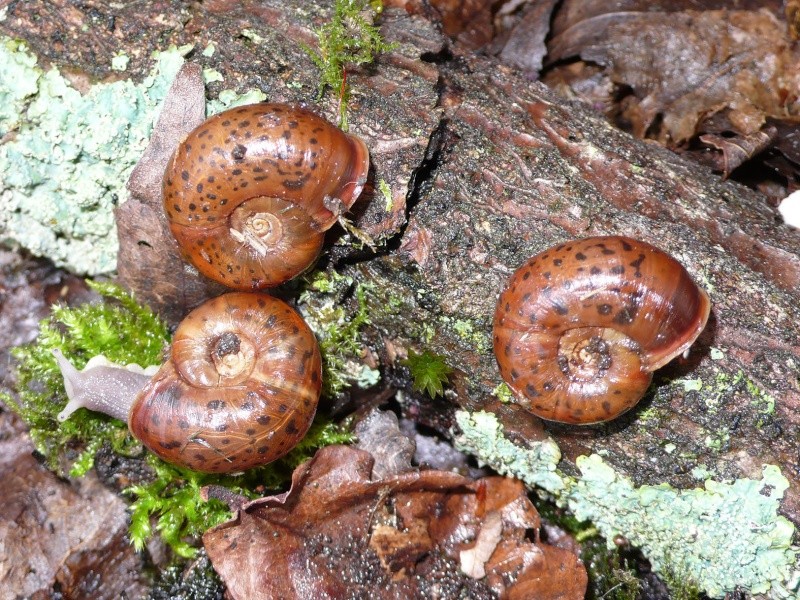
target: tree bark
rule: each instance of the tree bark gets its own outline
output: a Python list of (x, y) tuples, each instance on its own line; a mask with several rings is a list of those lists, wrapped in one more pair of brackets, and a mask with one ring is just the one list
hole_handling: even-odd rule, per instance
[[(467, 409), (489, 406), (500, 380), (490, 348), (494, 303), (508, 276), (527, 258), (553, 244), (575, 237), (605, 234), (629, 235), (655, 244), (679, 259), (711, 296), (713, 316), (687, 361), (677, 361), (656, 374), (656, 389), (634, 411), (604, 426), (588, 428), (545, 426), (561, 447), (565, 471), (579, 454), (603, 451), (607, 461), (638, 484), (667, 482), (679, 488), (697, 485), (688, 471), (702, 463), (719, 478), (760, 477), (762, 463), (778, 464), (791, 484), (782, 506), (788, 518), (800, 525), (800, 463), (797, 428), (800, 421), (800, 232), (784, 226), (762, 196), (658, 147), (623, 134), (585, 106), (559, 98), (542, 85), (525, 79), (492, 58), (458, 53), (428, 20), (395, 9), (383, 12), (382, 33), (396, 47), (370, 66), (347, 72), (352, 95), (349, 113), (350, 131), (366, 139), (373, 167), (369, 189), (355, 209), (355, 224), (381, 243), (375, 254), (357, 250), (343, 238), (332, 240), (325, 267), (349, 274), (378, 291), (369, 295), (371, 323), (364, 337), (392, 372), (398, 348), (430, 349), (456, 369), (449, 398)], [(313, 29), (325, 23), (330, 10), (303, 2), (207, 2), (190, 5), (168, 1), (122, 6), (98, 1), (74, 4), (33, 1), (9, 3), (0, 32), (27, 40), (35, 54), (67, 71), (99, 79), (110, 76), (111, 57), (121, 49), (131, 57), (128, 76), (141, 77), (149, 70), (149, 53), (173, 43), (195, 45), (187, 59), (222, 73), (224, 80), (206, 86), (210, 98), (223, 89), (262, 89), (272, 101), (314, 101), (319, 74), (300, 44), (315, 45)], [(447, 431), (451, 406), (418, 398), (405, 407), (420, 419)], [(319, 109), (335, 121), (336, 90), (324, 97)], [(702, 391), (687, 391), (678, 379), (702, 380)], [(391, 202), (377, 191), (381, 180), (391, 187)], [(200, 54), (211, 40), (217, 45), (213, 56)], [(639, 419), (646, 409), (654, 409), (656, 419)], [(675, 444), (682, 452), (669, 454), (666, 445)]]

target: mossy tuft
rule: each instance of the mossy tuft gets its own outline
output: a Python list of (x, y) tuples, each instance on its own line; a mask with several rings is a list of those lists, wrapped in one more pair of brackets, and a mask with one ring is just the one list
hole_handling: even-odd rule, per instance
[(339, 95), (339, 126), (347, 131), (347, 104), (351, 93), (346, 78), (346, 67), (353, 65), (368, 64), (374, 61), (377, 54), (391, 50), (394, 46), (383, 41), (378, 27), (373, 22), (382, 10), (382, 3), (378, 0), (335, 0), (333, 14), (329, 22), (316, 30), (318, 41), (318, 52), (305, 45), (304, 48), (320, 71), (319, 98), (328, 87)]
[(413, 390), (428, 394), (432, 399), (444, 394), (444, 386), (448, 384), (452, 369), (445, 362), (443, 357), (427, 350), (419, 354), (409, 349), (408, 357), (400, 362), (409, 369), (412, 379)]
[[(55, 306), (50, 317), (41, 322), (39, 335), (34, 343), (12, 350), (17, 362), (17, 398), (6, 395), (1, 398), (26, 421), (36, 448), (43, 456), (49, 468), (64, 476), (63, 464), (70, 463), (69, 474), (76, 477), (83, 475), (92, 468), (96, 451), (107, 442), (116, 453), (128, 456), (142, 455), (145, 449), (131, 436), (125, 423), (95, 412), (79, 410), (62, 423), (55, 418), (67, 401), (62, 378), (52, 353), (57, 348), (78, 368), (82, 368), (91, 357), (102, 354), (111, 361), (122, 364), (131, 363), (147, 366), (160, 363), (169, 338), (166, 326), (150, 309), (137, 303), (133, 297), (117, 285), (88, 281), (88, 285), (107, 301), (71, 308)], [(158, 533), (177, 555), (188, 558), (195, 554), (199, 535), (208, 528), (231, 517), (228, 507), (217, 501), (202, 502), (198, 491), (205, 485), (222, 485), (243, 496), (253, 497), (286, 485), (294, 468), (323, 446), (351, 441), (353, 435), (319, 415), (303, 440), (283, 459), (240, 475), (201, 474), (166, 463), (148, 452), (146, 461), (152, 472), (151, 480), (128, 487), (124, 492), (132, 497), (129, 537), (137, 549), (142, 549), (153, 534)]]
[[(300, 300), (302, 313), (318, 338), (323, 364), (323, 384), (322, 395), (328, 398), (335, 398), (354, 383), (364, 379), (371, 381), (373, 377), (365, 377), (363, 371), (368, 368), (362, 364), (361, 356), (364, 348), (360, 338), (361, 328), (370, 323), (367, 302), (367, 296), (371, 289), (369, 285), (359, 284), (354, 286), (352, 278), (340, 274), (335, 272), (318, 272), (311, 275), (307, 281), (307, 291), (302, 294)], [(351, 317), (342, 305), (342, 299), (352, 293), (358, 303), (354, 313)]]
[(67, 402), (62, 378), (52, 351), (59, 348), (79, 370), (92, 357), (101, 354), (113, 362), (121, 364), (135, 363), (144, 366), (158, 364), (169, 337), (165, 324), (147, 308), (140, 305), (123, 289), (113, 284), (88, 281), (88, 285), (108, 301), (88, 304), (75, 308), (55, 305), (50, 316), (41, 322), (39, 334), (34, 343), (13, 349), (12, 356), (16, 359), (17, 397), (3, 396), (2, 400), (20, 415), (28, 425), (36, 449), (44, 458), (49, 468), (64, 475), (60, 467), (63, 450), (68, 448), (71, 465), (70, 475), (77, 476), (85, 474), (93, 465), (94, 454), (105, 441), (117, 452), (128, 456), (141, 451), (140, 443), (130, 437), (125, 423), (81, 409), (62, 424), (55, 417)]

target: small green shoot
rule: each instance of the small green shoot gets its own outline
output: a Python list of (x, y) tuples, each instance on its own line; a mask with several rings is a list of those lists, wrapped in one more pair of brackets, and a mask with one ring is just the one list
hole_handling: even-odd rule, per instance
[(327, 87), (339, 93), (339, 126), (347, 131), (347, 104), (349, 100), (350, 92), (346, 79), (346, 70), (348, 66), (372, 63), (377, 54), (391, 50), (394, 46), (383, 41), (379, 29), (373, 22), (382, 9), (381, 1), (357, 0), (334, 0), (334, 8), (331, 20), (316, 31), (318, 39), (318, 52), (304, 45), (304, 49), (321, 72), (318, 95), (320, 99)]
[(391, 212), (393, 208), (393, 200), (392, 191), (388, 183), (383, 179), (379, 179), (377, 187), (383, 197), (385, 201), (385, 212)]
[(444, 394), (444, 387), (448, 382), (452, 369), (447, 365), (442, 357), (427, 350), (419, 354), (409, 349), (408, 358), (400, 362), (408, 368), (413, 380), (413, 388), (417, 391), (427, 393), (432, 399)]
[(348, 367), (348, 361), (358, 358), (363, 350), (359, 335), (361, 328), (369, 322), (366, 293), (364, 285), (358, 285), (355, 290), (355, 294), (358, 305), (356, 313), (349, 319), (345, 318), (344, 309), (340, 306), (330, 306), (330, 310), (335, 318), (326, 319), (326, 323), (322, 332), (318, 332), (321, 353), (323, 358), (323, 395), (330, 398), (335, 397), (352, 384), (353, 377)]

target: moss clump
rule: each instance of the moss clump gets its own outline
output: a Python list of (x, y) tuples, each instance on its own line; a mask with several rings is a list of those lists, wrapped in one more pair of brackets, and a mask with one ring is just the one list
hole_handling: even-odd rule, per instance
[[(379, 374), (362, 363), (361, 358), (364, 349), (360, 337), (361, 328), (370, 322), (367, 304), (367, 295), (370, 290), (369, 286), (361, 284), (354, 287), (352, 278), (333, 272), (319, 272), (312, 275), (307, 281), (307, 291), (302, 294), (300, 300), (302, 313), (318, 338), (323, 364), (323, 388), (322, 393), (325, 397), (334, 398), (355, 382), (364, 383), (364, 387), (369, 387)], [(342, 305), (343, 298), (352, 293), (357, 304), (355, 312), (351, 317)]]
[(412, 379), (413, 390), (423, 392), (433, 398), (444, 394), (444, 386), (448, 384), (450, 374), (452, 370), (445, 362), (443, 357), (427, 350), (419, 354), (409, 349), (408, 357), (400, 362), (409, 369)]
[(81, 410), (62, 424), (55, 417), (67, 402), (62, 378), (52, 351), (59, 348), (80, 370), (92, 356), (101, 354), (113, 362), (121, 364), (135, 363), (144, 366), (159, 364), (162, 351), (169, 338), (165, 324), (148, 309), (141, 306), (119, 286), (89, 281), (89, 286), (110, 302), (89, 304), (76, 308), (54, 307), (51, 316), (41, 322), (38, 338), (33, 344), (13, 349), (12, 354), (16, 361), (18, 397), (3, 396), (3, 400), (17, 412), (29, 426), (31, 437), (38, 452), (42, 454), (49, 468), (58, 472), (62, 452), (66, 448), (73, 452), (71, 475), (80, 476), (92, 467), (95, 452), (106, 441), (117, 452), (124, 455), (136, 454), (142, 448), (129, 434), (125, 424), (105, 416)]
[(346, 68), (351, 65), (367, 64), (372, 62), (377, 54), (391, 50), (394, 46), (384, 42), (377, 27), (374, 23), (374, 18), (382, 11), (382, 3), (378, 0), (335, 0), (333, 14), (329, 22), (316, 30), (319, 52), (304, 45), (304, 48), (320, 71), (319, 98), (328, 87), (339, 93), (339, 103), (340, 127), (347, 131), (347, 104), (351, 95), (346, 80)]
[(208, 485), (222, 486), (237, 494), (251, 498), (255, 498), (264, 494), (265, 490), (282, 488), (289, 481), (294, 468), (312, 456), (318, 448), (333, 444), (350, 442), (353, 436), (325, 418), (318, 417), (303, 440), (285, 457), (275, 462), (239, 475), (203, 474), (163, 462), (150, 453), (146, 460), (155, 473), (155, 478), (147, 483), (129, 487), (124, 491), (135, 499), (131, 506), (130, 538), (137, 550), (141, 550), (153, 533), (153, 525), (163, 540), (181, 557), (192, 558), (197, 552), (195, 545), (198, 537), (209, 528), (231, 518), (232, 514), (226, 505), (214, 498), (204, 502), (200, 496), (201, 488)]
[[(62, 424), (55, 418), (67, 400), (61, 375), (52, 351), (59, 348), (77, 368), (82, 368), (91, 357), (102, 354), (115, 363), (136, 363), (142, 366), (158, 364), (169, 339), (165, 324), (147, 308), (140, 305), (120, 287), (106, 283), (87, 282), (107, 301), (73, 308), (55, 307), (50, 317), (42, 321), (38, 338), (33, 344), (12, 350), (17, 363), (18, 397), (2, 397), (28, 423), (33, 441), (51, 469), (58, 471), (64, 457), (72, 462), (71, 476), (82, 476), (93, 466), (95, 452), (106, 442), (117, 452), (127, 456), (141, 455), (145, 452), (140, 443), (131, 436), (125, 423), (95, 412), (80, 409)], [(265, 489), (277, 489), (289, 482), (293, 468), (312, 456), (320, 446), (349, 442), (353, 436), (328, 420), (318, 417), (306, 436), (294, 450), (281, 460), (238, 476), (202, 474), (165, 463), (150, 453), (145, 458), (153, 473), (149, 482), (135, 485), (124, 491), (132, 497), (130, 537), (137, 549), (143, 548), (149, 537), (156, 531), (179, 556), (194, 556), (197, 537), (208, 528), (231, 517), (228, 507), (217, 501), (203, 502), (198, 491), (205, 485), (222, 485), (250, 498), (263, 493)], [(63, 448), (73, 450), (64, 456)]]

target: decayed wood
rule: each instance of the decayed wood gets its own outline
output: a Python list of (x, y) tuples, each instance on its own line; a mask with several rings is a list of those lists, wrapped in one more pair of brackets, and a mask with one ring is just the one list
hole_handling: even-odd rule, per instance
[[(618, 132), (585, 107), (561, 100), (541, 85), (524, 79), (492, 59), (459, 55), (428, 21), (388, 9), (383, 16), (383, 32), (397, 47), (372, 66), (347, 74), (354, 93), (349, 113), (351, 130), (368, 141), (374, 169), (372, 187), (385, 180), (393, 191), (390, 204), (373, 189), (357, 207), (357, 224), (384, 243), (377, 255), (365, 255), (340, 242), (329, 251), (329, 265), (373, 285), (369, 342), (388, 361), (399, 346), (436, 351), (458, 370), (454, 383), (460, 405), (477, 408), (491, 402), (491, 391), (500, 382), (489, 344), (494, 301), (506, 278), (526, 258), (552, 244), (572, 237), (612, 233), (633, 235), (674, 254), (709, 292), (713, 303), (711, 321), (688, 361), (678, 361), (656, 374), (657, 391), (636, 410), (605, 427), (582, 429), (546, 426), (563, 450), (566, 469), (578, 454), (603, 450), (608, 461), (639, 483), (668, 482), (679, 487), (695, 486), (687, 471), (702, 463), (722, 477), (760, 476), (762, 463), (778, 464), (792, 483), (783, 506), (788, 517), (800, 524), (797, 438), (800, 398), (800, 233), (783, 226), (759, 195), (686, 162), (663, 149)], [(98, 75), (97, 58), (112, 38), (133, 57), (134, 77), (146, 69), (145, 52), (164, 42), (193, 43), (198, 51), (213, 39), (218, 50), (210, 58), (195, 51), (188, 59), (221, 72), (225, 80), (208, 86), (210, 96), (225, 88), (261, 88), (271, 100), (312, 101), (318, 73), (298, 44), (314, 44), (312, 29), (325, 22), (327, 12), (303, 2), (216, 2), (181, 7), (184, 27), (176, 24), (174, 3), (154, 3), (125, 8), (101, 7), (127, 27), (84, 31), (51, 7), (38, 25), (71, 36), (71, 47), (80, 48), (91, 42), (96, 50), (91, 68), (85, 51), (43, 50), (48, 59)], [(28, 19), (50, 3), (12, 3), (0, 30), (30, 40), (36, 52), (52, 37), (29, 33)], [(685, 391), (678, 378), (702, 379), (701, 392)], [(753, 395), (756, 388), (776, 401), (773, 414)], [(319, 107), (332, 118), (337, 104), (331, 96)], [(386, 310), (389, 297), (402, 302), (401, 310)], [(646, 408), (654, 409), (657, 419), (637, 419)], [(665, 444), (673, 443), (682, 451), (667, 454)], [(417, 405), (427, 420), (431, 411)]]

